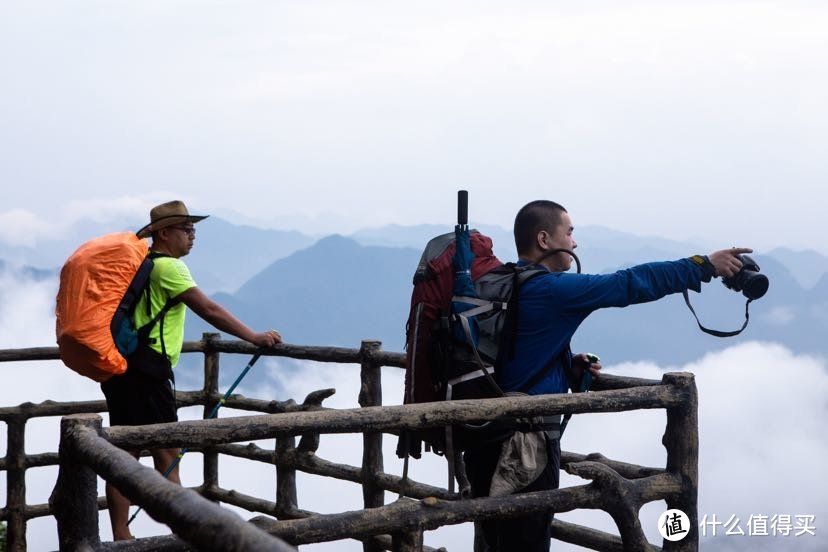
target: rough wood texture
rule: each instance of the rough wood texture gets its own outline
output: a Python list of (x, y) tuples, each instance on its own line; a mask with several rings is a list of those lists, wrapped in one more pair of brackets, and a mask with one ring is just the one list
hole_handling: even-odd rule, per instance
[[(319, 515), (308, 519), (285, 521), (257, 518), (257, 524), (272, 534), (298, 545), (316, 542), (327, 542), (344, 538), (360, 538), (371, 535), (418, 529), (431, 530), (441, 526), (461, 523), (478, 519), (488, 519), (498, 517), (512, 517), (532, 512), (551, 510), (558, 512), (568, 511), (578, 508), (600, 509), (603, 498), (602, 492), (590, 485), (494, 498), (489, 497), (457, 501), (443, 501), (432, 498), (416, 501), (401, 499), (383, 507), (339, 514)], [(636, 484), (642, 484), (640, 479)]]
[(74, 442), (71, 448), (78, 461), (90, 467), (105, 479), (116, 486), (130, 501), (143, 507), (155, 520), (167, 524), (176, 534), (199, 550), (210, 551), (288, 552), (293, 548), (244, 522), (238, 515), (216, 505), (194, 492), (167, 481), (155, 470), (138, 464), (130, 454), (113, 446), (93, 432), (85, 428), (79, 428), (72, 437)]
[[(362, 468), (332, 462), (319, 457), (309, 451), (285, 449), (281, 454), (264, 450), (253, 443), (246, 445), (216, 445), (216, 450), (223, 454), (271, 464), (275, 463), (280, 467), (284, 466), (307, 473), (362, 484), (364, 479)], [(406, 485), (401, 478), (392, 474), (382, 473), (376, 475), (376, 480), (380, 487), (387, 491), (419, 499), (429, 497), (434, 497), (446, 500), (453, 500), (458, 498), (457, 493), (449, 493), (446, 489), (415, 482), (409, 479)]]
[(0, 408), (0, 420), (7, 421), (17, 418), (29, 419), (35, 417), (59, 416), (80, 413), (96, 413), (106, 411), (107, 407), (105, 401), (98, 401), (58, 402), (48, 400), (38, 404), (34, 404), (30, 402), (26, 402), (14, 407), (6, 407)]
[[(422, 532), (445, 524), (516, 515), (531, 511), (566, 511), (576, 508), (598, 508), (610, 512), (623, 538), (557, 521), (552, 527), (555, 538), (597, 550), (659, 550), (644, 539), (637, 513), (642, 503), (665, 499), (669, 507), (684, 510), (697, 527), (698, 441), (696, 388), (691, 374), (668, 374), (660, 381), (606, 375), (596, 382), (597, 393), (382, 407), (380, 380), (382, 366), (404, 367), (404, 354), (383, 352), (377, 342), (363, 342), (360, 349), (287, 345), (261, 351), (247, 343), (222, 341), (207, 333), (202, 341), (185, 343), (183, 351), (205, 353), (205, 386), (199, 391), (178, 391), (176, 397), (178, 406), (202, 405), (206, 416), (220, 397), (218, 386), (219, 353), (266, 355), (361, 365), (360, 409), (336, 410), (322, 408), (322, 401), (336, 391), (328, 389), (311, 392), (301, 405), (293, 401), (263, 401), (233, 395), (224, 406), (272, 415), (189, 422), (150, 428), (111, 428), (102, 432), (119, 446), (133, 448), (182, 445), (205, 452), (204, 484), (198, 487), (205, 497), (280, 518), (258, 518), (267, 529), (298, 544), (352, 538), (363, 541), (366, 550), (431, 550), (422, 546)], [(452, 423), (566, 412), (615, 412), (643, 408), (667, 408), (667, 426), (663, 440), (668, 453), (667, 470), (614, 461), (597, 454), (562, 453), (562, 467), (593, 482), (589, 485), (509, 497), (463, 500), (446, 490), (410, 481), (383, 472), (381, 444), (382, 433), (395, 433), (404, 428), (440, 426)], [(162, 476), (150, 468), (136, 468), (135, 460), (80, 424), (72, 433), (74, 454), (82, 452), (92, 469), (111, 479), (131, 498), (145, 501), (144, 508), (193, 542), (193, 546), (173, 535), (120, 543), (80, 544), (89, 534), (78, 522), (75, 549), (144, 551), (148, 550), (233, 549), (245, 540), (233, 537), (230, 545), (204, 529), (197, 544), (197, 524), (203, 521), (203, 507), (193, 497), (216, 507), (190, 491), (157, 479)], [(105, 401), (63, 403), (47, 402), (0, 408), (0, 420), (9, 424), (8, 454), (0, 463), (8, 478), (6, 508), (0, 508), (0, 519), (9, 520), (9, 550), (25, 550), (25, 520), (50, 514), (50, 505), (25, 505), (25, 469), (78, 460), (49, 453), (26, 456), (24, 447), (25, 425), (29, 418), (105, 411)], [(366, 510), (319, 516), (299, 509), (295, 479), (296, 470), (363, 484)], [(274, 464), (277, 468), (276, 503), (218, 487), (218, 454), (226, 454)], [(364, 433), (363, 467), (340, 465), (315, 456), (321, 433)], [(66, 492), (67, 485), (86, 485), (84, 476), (68, 483), (65, 476), (50, 501), (57, 504), (89, 494), (75, 514), (91, 519), (98, 508), (106, 507), (105, 499), (83, 492)], [(0, 351), (0, 361), (58, 359), (55, 347)], [(248, 526), (234, 516), (214, 518), (212, 510), (207, 513), (207, 523), (229, 523), (230, 533), (246, 534)], [(680, 543), (664, 542), (664, 550), (698, 550), (698, 537), (695, 531)], [(255, 445), (241, 446), (227, 443), (276, 437), (277, 449), (266, 452)], [(423, 499), (418, 502), (406, 498), (384, 507), (382, 503), (385, 490)], [(264, 543), (268, 536), (254, 533), (248, 550)], [(198, 520), (177, 509), (181, 506), (200, 509)]]
[[(218, 393), (220, 362), (220, 355), (212, 349), (212, 343), (221, 336), (217, 333), (204, 333), (203, 340), (205, 349), (204, 368), (204, 381), (203, 394), (205, 399), (203, 413), (203, 418), (207, 419), (210, 415), (217, 399), (210, 401), (206, 398), (213, 397)], [(208, 448), (203, 453), (203, 488), (212, 488), (218, 486), (218, 470), (219, 464), (218, 453)]]
[[(378, 477), (384, 470), (383, 463), (382, 432), (365, 432), (363, 436), (363, 448), (362, 471), (363, 480), (362, 489), (364, 508), (376, 508), (384, 505), (384, 491), (378, 481)], [(381, 344), (376, 341), (363, 341), (360, 350), (360, 355), (362, 359), (360, 375), (361, 385), (358, 401), (361, 408), (382, 406), (381, 368), (371, 360), (372, 354), (380, 350)], [(382, 548), (372, 541), (364, 541), (363, 546), (363, 552), (381, 552)]]
[[(667, 484), (673, 493), (680, 493), (680, 486), (675, 480), (671, 479), (664, 481), (667, 475), (648, 478), (646, 487), (638, 484), (641, 480), (628, 481), (605, 465), (595, 462), (583, 462), (567, 465), (567, 472), (582, 477), (593, 480), (596, 488), (602, 491), (604, 498), (601, 508), (609, 513), (613, 518), (621, 534), (625, 552), (650, 552), (651, 548), (642, 530), (638, 516), (639, 508), (648, 500), (643, 497), (645, 492), (652, 492), (654, 487)], [(661, 496), (661, 492), (656, 491), (655, 496)]]
[(150, 537), (126, 541), (111, 542), (103, 543), (99, 549), (102, 552), (197, 552), (195, 548), (190, 547), (186, 542), (174, 535), (167, 535), (163, 536)]
[(177, 445), (190, 447), (269, 438), (308, 433), (344, 433), (443, 426), (447, 424), (543, 415), (552, 415), (570, 411), (577, 413), (588, 412), (616, 412), (637, 409), (680, 407), (683, 395), (671, 386), (661, 385), (624, 390), (614, 390), (597, 393), (516, 397), (457, 401), (330, 411), (288, 413), (275, 415), (247, 416), (224, 419), (157, 424), (152, 430), (136, 427), (114, 427), (106, 430), (108, 439), (117, 446), (152, 448)]
[(392, 535), (392, 548), (393, 552), (420, 552), (423, 547), (423, 533), (422, 529), (415, 529), (407, 531), (401, 531), (397, 532)]
[(61, 433), (59, 451), (61, 459), (58, 478), (49, 502), (56, 514), (60, 551), (95, 550), (100, 544), (98, 520), (97, 493), (97, 477), (94, 471), (84, 463), (78, 451), (78, 438), (85, 431), (98, 436), (102, 428), (100, 415), (85, 414), (62, 418), (61, 423)]
[[(173, 535), (165, 536), (153, 537), (131, 541), (125, 541), (114, 543), (103, 543), (99, 550), (109, 552), (187, 552), (194, 551), (185, 542)], [(373, 541), (384, 550), (392, 550), (393, 544), (390, 536), (377, 536), (364, 539)], [(445, 548), (436, 549), (428, 546), (424, 546), (420, 549), (423, 552), (447, 552)]]
[[(662, 441), (667, 451), (667, 468), (668, 472), (678, 475), (683, 483), (682, 493), (667, 499), (667, 509), (680, 509), (689, 516), (691, 529), (698, 528), (697, 496), (698, 492), (698, 399), (694, 376), (689, 373), (668, 373), (663, 376), (663, 382), (682, 391), (685, 397), (682, 404), (667, 409), (667, 427)], [(698, 530), (691, 530), (685, 538), (679, 541), (663, 541), (663, 550), (673, 552), (690, 552), (698, 549)]]
[(26, 360), (55, 360), (60, 358), (58, 348), (56, 347), (38, 347), (34, 348), (9, 349), (0, 350), (0, 362), (6, 362)]
[[(609, 499), (624, 508), (632, 504), (660, 499), (681, 492), (681, 482), (675, 477), (666, 473), (626, 483), (608, 468), (597, 463), (580, 466), (582, 474), (597, 478), (605, 477), (609, 480), (598, 484), (498, 498), (488, 498), (449, 502), (428, 498), (419, 502), (401, 500), (381, 508), (321, 516), (294, 522), (276, 522), (257, 517), (257, 523), (273, 534), (278, 535), (295, 544), (303, 544), (357, 537), (361, 538), (372, 534), (405, 530), (433, 529), (442, 525), (460, 523), (474, 519), (515, 516), (529, 512), (551, 509), (558, 512), (581, 508), (604, 509)], [(620, 542), (617, 536), (607, 541), (611, 536), (596, 531), (587, 542), (599, 547), (606, 542)], [(634, 543), (624, 550), (652, 550), (653, 548), (632, 531), (628, 531)], [(595, 535), (603, 535), (599, 540)]]
[(298, 509), (298, 500), (296, 482), (296, 472), (295, 468), (290, 466), (284, 459), (288, 455), (295, 453), (295, 437), (291, 437), (277, 438), (273, 457), (276, 470), (276, 500), (275, 509), (276, 517), (280, 518), (291, 517), (294, 512)]
[(11, 552), (26, 551), (26, 526), (24, 514), (26, 503), (26, 493), (25, 472), (26, 468), (25, 445), (25, 418), (19, 416), (7, 422), (8, 435), (6, 463), (7, 467), (7, 495), (6, 500), (7, 530), (7, 550)]
[[(624, 552), (623, 542), (619, 536), (555, 519), (552, 523), (552, 534), (553, 538), (558, 540), (601, 552)], [(660, 548), (651, 545), (652, 552), (661, 552)]]
[(666, 473), (666, 470), (662, 468), (654, 468), (641, 466), (609, 459), (599, 453), (591, 453), (587, 455), (578, 454), (566, 451), (561, 451), (561, 466), (571, 463), (589, 461), (597, 462), (604, 464), (612, 469), (620, 475), (628, 479), (634, 479)]

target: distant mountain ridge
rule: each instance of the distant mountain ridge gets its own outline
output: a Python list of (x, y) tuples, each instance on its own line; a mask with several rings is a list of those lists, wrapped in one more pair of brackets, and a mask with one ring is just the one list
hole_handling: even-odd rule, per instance
[[(318, 240), (298, 233), (262, 230), (212, 218), (199, 224), (195, 250), (185, 259), (199, 285), (255, 329), (278, 328), (290, 343), (357, 347), (362, 339), (380, 339), (386, 350), (402, 351), (414, 272), (426, 240), (452, 228), (427, 225), (412, 227), (388, 227), (360, 231), (350, 236), (333, 235)], [(596, 352), (609, 363), (649, 359), (664, 364), (678, 364), (741, 341), (753, 339), (783, 343), (795, 351), (828, 356), (828, 346), (823, 337), (828, 331), (828, 259), (815, 252), (777, 249), (766, 255), (759, 252), (754, 256), (771, 282), (767, 296), (751, 304), (751, 321), (746, 333), (734, 339), (717, 339), (701, 333), (679, 294), (657, 302), (623, 309), (605, 309), (591, 315), (576, 334), (572, 347)], [(579, 255), (585, 272), (605, 272), (647, 261), (673, 259), (704, 251), (690, 243), (642, 237), (598, 227), (579, 228)], [(703, 287), (702, 294), (689, 294), (703, 324), (718, 329), (736, 329), (743, 323), (744, 297), (728, 290), (717, 281)], [(27, 251), (45, 255), (22, 264), (14, 259), (14, 273), (33, 279), (57, 278), (61, 262), (79, 245), (66, 239), (55, 263), (40, 262), (56, 252), (52, 249)], [(504, 262), (515, 259), (509, 231), (479, 225), (494, 240), (496, 252)], [(195, 316), (188, 317), (187, 339), (196, 339), (211, 328)], [(0, 272), (9, 272), (9, 263), (0, 260)], [(36, 269), (21, 267), (44, 266), (52, 268)]]
[[(420, 248), (404, 247), (365, 246), (350, 238), (336, 235), (320, 240), (310, 247), (275, 262), (246, 283), (234, 294), (217, 298), (244, 320), (259, 329), (276, 327), (290, 343), (358, 347), (361, 339), (380, 339), (385, 350), (402, 351), (412, 288), (411, 280), (421, 253)], [(573, 341), (573, 349), (594, 351), (611, 364), (627, 361), (650, 360), (666, 365), (688, 362), (707, 352), (722, 349), (738, 342), (757, 340), (783, 343), (795, 351), (828, 356), (828, 347), (822, 337), (828, 329), (828, 274), (812, 289), (804, 289), (796, 280), (787, 266), (771, 256), (755, 255), (756, 259), (771, 282), (768, 294), (750, 305), (751, 320), (747, 330), (737, 338), (721, 339), (702, 334), (679, 293), (652, 303), (620, 309), (603, 309), (592, 314), (580, 328)], [(714, 329), (730, 330), (739, 328), (744, 320), (745, 298), (715, 281), (702, 287), (701, 294), (691, 293), (691, 300), (703, 324)], [(599, 257), (600, 247), (588, 249), (590, 261), (613, 270), (646, 260), (664, 260), (684, 256), (631, 241), (624, 252), (606, 247), (615, 257)], [(188, 336), (194, 339), (210, 327), (193, 317), (188, 325)], [(675, 243), (671, 247), (694, 251), (687, 244)], [(633, 260), (612, 266), (621, 258)]]
[[(232, 292), (275, 260), (315, 243), (316, 239), (294, 231), (270, 230), (232, 224), (218, 217), (211, 217), (197, 225), (196, 245), (186, 261), (200, 287), (208, 293), (221, 291)], [(74, 225), (58, 238), (51, 240), (40, 240), (36, 246), (11, 246), (0, 241), (0, 259), (12, 260), (17, 264), (40, 267), (61, 267), (67, 258), (85, 241), (109, 233), (123, 231), (137, 231), (146, 221), (134, 220), (118, 224), (83, 221)]]
[[(580, 245), (576, 252), (582, 262), (584, 272), (603, 273), (620, 267), (656, 260), (675, 259), (698, 253), (703, 255), (710, 252), (718, 246), (701, 246), (695, 242), (674, 240), (653, 236), (641, 236), (600, 226), (583, 226), (576, 230), (576, 240)], [(453, 226), (425, 225), (411, 226), (391, 225), (360, 230), (348, 236), (363, 245), (401, 246), (422, 249), (430, 238), (453, 230)], [(776, 248), (770, 251), (757, 251), (756, 255), (774, 258), (786, 266), (801, 287), (811, 289), (828, 271), (828, 257), (813, 250), (798, 251), (787, 248)], [(512, 232), (497, 226), (482, 224), (470, 224), (472, 228), (478, 229), (492, 238), (496, 255), (504, 262), (516, 259), (516, 254)]]
[[(234, 291), (273, 262), (312, 245), (320, 238), (293, 231), (263, 229), (253, 226), (233, 224), (217, 216), (213, 216), (198, 225), (196, 246), (187, 261), (200, 286), (209, 293)], [(712, 248), (685, 241), (670, 240), (655, 236), (640, 236), (598, 226), (584, 226), (577, 229), (576, 238), (581, 246), (576, 252), (582, 260), (584, 272), (604, 272), (620, 266), (660, 259), (677, 258), (694, 253), (703, 253)], [(84, 241), (110, 232), (138, 229), (146, 222), (135, 218), (115, 224), (84, 220), (77, 222), (52, 239), (42, 239), (32, 246), (12, 246), (0, 240), (0, 259), (49, 271), (60, 267), (67, 257)], [(454, 230), (452, 225), (423, 224), (412, 226), (390, 225), (359, 230), (347, 236), (361, 244), (391, 247), (409, 247), (421, 250), (430, 238)], [(828, 271), (828, 257), (812, 250), (797, 251), (787, 248), (776, 248), (769, 252), (756, 252), (775, 258), (788, 267), (796, 280), (805, 289), (813, 288)], [(504, 261), (514, 260), (516, 255), (511, 231), (495, 225), (479, 223), (472, 225), (493, 238), (495, 254)]]
[[(291, 343), (357, 347), (362, 339), (382, 339), (388, 349), (400, 350), (404, 342), (404, 328), (410, 297), (412, 276), (420, 255), (419, 251), (409, 248), (394, 248), (374, 246), (363, 247), (353, 240), (334, 234), (320, 240), (310, 247), (276, 261), (242, 286), (237, 293), (220, 298), (244, 321), (257, 329), (278, 328)], [(189, 325), (188, 332), (194, 339), (203, 331), (209, 331), (209, 326), (200, 320)]]

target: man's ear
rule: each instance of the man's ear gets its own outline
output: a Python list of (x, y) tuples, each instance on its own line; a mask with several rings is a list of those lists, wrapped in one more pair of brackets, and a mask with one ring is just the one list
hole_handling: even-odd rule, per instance
[(167, 233), (172, 229), (169, 227), (165, 227), (167, 228), (163, 228), (156, 231), (156, 238), (160, 241), (167, 241), (168, 239), (169, 234)]
[(536, 244), (539, 250), (543, 251), (548, 248), (547, 243), (550, 237), (548, 232), (546, 230), (542, 230), (537, 233), (536, 239)]

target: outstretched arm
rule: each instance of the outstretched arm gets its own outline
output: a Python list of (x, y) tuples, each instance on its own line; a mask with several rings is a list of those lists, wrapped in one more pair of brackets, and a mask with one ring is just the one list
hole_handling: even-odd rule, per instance
[(275, 330), (257, 333), (252, 330), (222, 306), (211, 299), (197, 287), (193, 287), (179, 294), (177, 298), (199, 316), (217, 329), (261, 347), (272, 347), (282, 342), (281, 335)]

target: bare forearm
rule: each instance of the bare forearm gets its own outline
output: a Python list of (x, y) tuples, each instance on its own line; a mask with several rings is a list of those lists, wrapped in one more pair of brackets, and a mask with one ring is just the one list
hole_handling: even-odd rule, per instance
[(219, 330), (227, 333), (261, 347), (272, 347), (282, 342), (281, 335), (275, 329), (259, 333), (254, 332), (226, 309), (208, 297), (195, 286), (181, 293), (179, 297), (192, 311)]
[(204, 313), (197, 313), (206, 321), (220, 331), (230, 334), (240, 339), (253, 342), (255, 336), (255, 332), (223, 307), (215, 302), (207, 308)]

